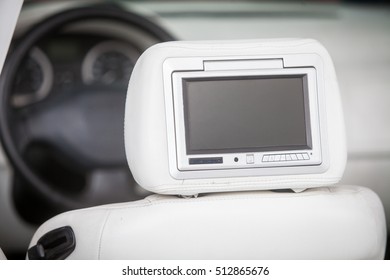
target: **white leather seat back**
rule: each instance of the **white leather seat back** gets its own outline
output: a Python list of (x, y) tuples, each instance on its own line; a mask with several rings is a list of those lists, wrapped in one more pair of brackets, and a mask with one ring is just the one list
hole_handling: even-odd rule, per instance
[(75, 233), (77, 247), (68, 259), (381, 259), (384, 255), (386, 232), (383, 210), (377, 196), (370, 189), (358, 187), (345, 187), (341, 188), (321, 188), (308, 190), (302, 193), (285, 193), (266, 191), (219, 194), (209, 194), (199, 198), (185, 199), (172, 196), (153, 195), (141, 201), (104, 206), (64, 213), (48, 221), (37, 232), (30, 244), (35, 244), (44, 233), (66, 225), (71, 226)]

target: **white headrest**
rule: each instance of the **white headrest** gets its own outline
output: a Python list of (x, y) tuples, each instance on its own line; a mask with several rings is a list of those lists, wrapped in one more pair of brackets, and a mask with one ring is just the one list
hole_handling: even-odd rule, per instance
[[(339, 91), (333, 64), (329, 55), (323, 46), (313, 39), (271, 39), (266, 40), (196, 42), (171, 42), (158, 44), (145, 51), (138, 61), (133, 71), (128, 89), (125, 114), (125, 143), (127, 159), (134, 178), (144, 188), (156, 193), (188, 195), (211, 192), (236, 191), (291, 188), (296, 189), (330, 185), (338, 182), (344, 171), (346, 160), (345, 131)], [(272, 62), (281, 62), (281, 67), (287, 68), (293, 66), (298, 69), (306, 67), (315, 69), (313, 84), (319, 93), (317, 101), (310, 97), (310, 102), (318, 102), (320, 109), (318, 113), (309, 117), (313, 119), (318, 118), (320, 135), (318, 139), (319, 153), (322, 157), (320, 164), (311, 166), (292, 166), (280, 172), (278, 168), (248, 168), (238, 171), (236, 169), (204, 170), (195, 171), (191, 173), (178, 171), (179, 157), (173, 151), (181, 145), (178, 140), (177, 122), (184, 122), (174, 111), (175, 104), (171, 93), (174, 73), (178, 69), (184, 71), (187, 66), (177, 66), (176, 61), (184, 65), (187, 58), (190, 65), (195, 58), (200, 58), (204, 61), (217, 61), (221, 59), (247, 62), (253, 59), (271, 61), (269, 68), (273, 68)], [(253, 63), (244, 67), (255, 69), (257, 64)], [(311, 62), (307, 64), (301, 55), (308, 57)]]

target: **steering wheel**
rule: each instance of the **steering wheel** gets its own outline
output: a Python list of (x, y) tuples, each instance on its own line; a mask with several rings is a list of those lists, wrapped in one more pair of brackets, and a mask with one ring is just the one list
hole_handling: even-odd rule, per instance
[[(44, 20), (33, 27), (16, 43), (5, 64), (0, 82), (0, 135), (3, 146), (16, 174), (21, 175), (27, 182), (32, 192), (49, 201), (64, 211), (109, 202), (104, 197), (111, 192), (108, 188), (96, 195), (102, 189), (88, 186), (90, 180), (84, 180), (86, 185), (82, 191), (70, 193), (52, 183), (41, 175), (28, 159), (35, 156), (26, 154), (26, 149), (32, 145), (43, 147), (50, 160), (59, 160), (66, 170), (74, 170), (81, 175), (80, 178), (88, 178), (91, 173), (98, 171), (114, 172), (122, 167), (128, 169), (125, 158), (123, 138), (123, 123), (125, 100), (125, 93), (89, 86), (77, 92), (56, 93), (49, 96), (44, 100), (29, 105), (22, 108), (14, 108), (11, 104), (12, 87), (19, 67), (32, 48), (44, 37), (59, 31), (66, 25), (88, 20), (108, 20), (126, 24), (161, 42), (175, 40), (168, 32), (152, 22), (136, 14), (115, 8), (85, 7), (69, 10), (59, 13)], [(69, 184), (69, 189), (73, 188), (71, 180), (63, 184)], [(91, 201), (88, 196), (99, 197)]]

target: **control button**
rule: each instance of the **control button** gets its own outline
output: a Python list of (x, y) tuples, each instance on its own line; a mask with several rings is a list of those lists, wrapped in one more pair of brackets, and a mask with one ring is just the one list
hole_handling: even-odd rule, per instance
[(286, 156), (284, 153), (282, 156), (281, 154), (280, 161), (286, 161)]
[(297, 155), (295, 154), (291, 154), (292, 161), (293, 160), (298, 160), (297, 157)]
[(310, 158), (308, 154), (309, 153), (303, 153), (303, 156), (304, 160), (309, 160)]
[(301, 154), (297, 154), (298, 161), (299, 160), (303, 160), (303, 155)]
[(274, 162), (275, 160), (275, 156), (274, 155), (270, 155), (269, 160), (269, 162)]
[(292, 160), (290, 155), (288, 154), (286, 154), (286, 161), (291, 161)]
[(281, 155), (275, 155), (275, 161), (280, 161)]
[(263, 162), (268, 162), (269, 160), (269, 155), (264, 155), (262, 159)]
[(246, 156), (246, 160), (247, 164), (253, 164), (254, 162), (254, 155), (252, 154), (247, 154)]

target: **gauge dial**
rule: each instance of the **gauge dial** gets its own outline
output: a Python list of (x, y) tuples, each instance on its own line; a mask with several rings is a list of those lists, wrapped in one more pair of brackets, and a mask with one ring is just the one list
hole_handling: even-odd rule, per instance
[(105, 41), (94, 46), (87, 54), (83, 62), (82, 69), (82, 79), (85, 84), (108, 85), (113, 85), (126, 86), (128, 82), (136, 60), (140, 54), (130, 45), (117, 41)]
[(48, 95), (51, 89), (53, 82), (53, 69), (49, 59), (40, 48), (35, 47), (30, 52), (26, 59), (21, 64), (13, 86), (13, 93), (11, 99), (12, 106), (18, 108), (40, 101)]

